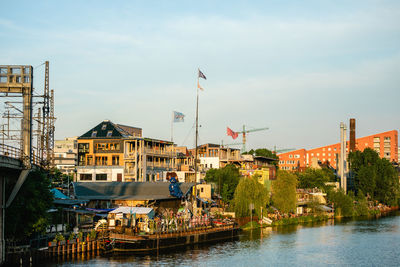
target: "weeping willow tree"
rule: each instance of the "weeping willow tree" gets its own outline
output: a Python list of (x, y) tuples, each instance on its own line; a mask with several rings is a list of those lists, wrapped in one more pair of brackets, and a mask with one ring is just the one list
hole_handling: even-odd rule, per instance
[(250, 211), (249, 206), (252, 202), (254, 205), (254, 209), (257, 216), (261, 217), (261, 207), (264, 209), (269, 202), (269, 193), (267, 189), (263, 185), (258, 182), (258, 176), (256, 175), (250, 178), (242, 178), (239, 182), (234, 194), (234, 204), (236, 216), (238, 218), (243, 217), (250, 216)]
[(297, 177), (295, 174), (285, 171), (280, 170), (277, 174), (277, 180), (273, 181), (272, 186), (272, 197), (273, 205), (279, 210), (286, 213), (293, 211), (294, 212), (296, 208), (296, 195)]

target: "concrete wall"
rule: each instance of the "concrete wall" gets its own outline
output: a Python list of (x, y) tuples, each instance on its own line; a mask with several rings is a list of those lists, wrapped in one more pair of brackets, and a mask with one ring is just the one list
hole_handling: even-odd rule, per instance
[(219, 157), (200, 157), (200, 162), (201, 166), (207, 169), (213, 168), (218, 169), (220, 167), (219, 162)]

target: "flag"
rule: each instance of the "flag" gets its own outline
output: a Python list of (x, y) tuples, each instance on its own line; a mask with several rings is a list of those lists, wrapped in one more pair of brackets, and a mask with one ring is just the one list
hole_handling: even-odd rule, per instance
[(206, 79), (206, 76), (199, 70), (198, 69), (199, 74), (198, 72), (198, 77), (201, 78)]
[(198, 81), (198, 89), (202, 89), (200, 90), (204, 91), (204, 87), (203, 89), (199, 83)]
[(184, 116), (186, 116), (182, 113), (174, 111), (174, 117), (173, 122), (184, 122)]
[(238, 133), (236, 132), (235, 132), (228, 127), (227, 128), (227, 135), (233, 137), (231, 138), (236, 139), (238, 137)]

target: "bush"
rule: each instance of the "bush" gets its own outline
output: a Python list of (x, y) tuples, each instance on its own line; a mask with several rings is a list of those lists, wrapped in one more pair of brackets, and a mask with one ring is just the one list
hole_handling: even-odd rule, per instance
[(71, 233), (68, 238), (68, 240), (73, 240), (75, 238), (75, 234), (73, 233)]
[(92, 229), (89, 235), (90, 239), (94, 240), (95, 239), (96, 239), (97, 234), (96, 230)]
[(62, 234), (58, 233), (57, 233), (53, 241), (53, 242), (64, 241), (65, 239), (65, 238)]
[(333, 191), (330, 191), (328, 195), (329, 200), (334, 203), (335, 216), (342, 217), (352, 217), (354, 214), (354, 203), (353, 205), (354, 200), (351, 195), (346, 195), (343, 190), (338, 190), (337, 192)]

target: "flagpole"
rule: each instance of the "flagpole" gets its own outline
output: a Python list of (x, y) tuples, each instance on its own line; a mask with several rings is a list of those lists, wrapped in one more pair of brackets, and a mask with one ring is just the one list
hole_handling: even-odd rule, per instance
[(199, 72), (200, 70), (198, 68), (198, 81), (196, 90), (197, 94), (196, 101), (196, 126), (195, 145), (195, 186), (194, 201), (194, 205), (197, 209), (197, 174), (198, 170), (197, 166), (198, 156), (198, 107), (199, 89)]
[(174, 111), (172, 111), (172, 115), (171, 126), (171, 142), (173, 142), (173, 129), (174, 115)]

